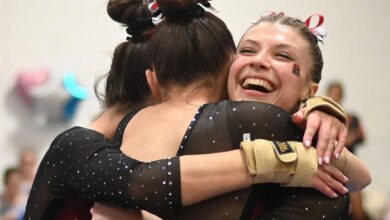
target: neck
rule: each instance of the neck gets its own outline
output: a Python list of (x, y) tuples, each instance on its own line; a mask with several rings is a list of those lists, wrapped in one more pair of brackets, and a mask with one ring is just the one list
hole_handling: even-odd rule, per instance
[(176, 86), (171, 86), (164, 94), (162, 99), (162, 103), (169, 104), (183, 104), (195, 106), (200, 106), (206, 103), (215, 102), (220, 101), (225, 98), (222, 94), (222, 92), (210, 86), (205, 85), (205, 83), (194, 83), (186, 87)]
[(125, 115), (127, 113), (123, 111), (118, 110), (120, 109), (116, 107), (111, 107), (105, 110), (104, 110), (102, 114), (88, 126), (89, 128), (101, 133), (107, 137), (107, 138), (112, 139), (114, 136), (117, 127), (119, 123)]

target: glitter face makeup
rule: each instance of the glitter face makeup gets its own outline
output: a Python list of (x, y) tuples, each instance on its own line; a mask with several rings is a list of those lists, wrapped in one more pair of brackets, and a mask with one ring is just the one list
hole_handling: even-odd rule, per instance
[(297, 76), (300, 76), (300, 68), (297, 64), (293, 64), (293, 66), (292, 73)]

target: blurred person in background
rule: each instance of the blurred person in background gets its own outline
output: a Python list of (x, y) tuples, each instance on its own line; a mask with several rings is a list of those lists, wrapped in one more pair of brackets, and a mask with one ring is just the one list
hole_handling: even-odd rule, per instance
[[(363, 143), (365, 138), (364, 131), (362, 124), (357, 116), (348, 112), (348, 131), (346, 143), (346, 148), (350, 150), (352, 153), (356, 154), (358, 147)], [(353, 220), (363, 220), (368, 219), (367, 215), (363, 207), (363, 200), (361, 192), (354, 192), (350, 194), (350, 198), (351, 210), (349, 218)], [(344, 89), (342, 83), (339, 81), (334, 81), (329, 84), (326, 91), (326, 95), (328, 96), (340, 104), (343, 100), (344, 96)]]
[(26, 206), (26, 202), (27, 198), (25, 194), (21, 192), (21, 184), (22, 176), (20, 171), (17, 168), (12, 167), (5, 169), (4, 178), (4, 184), (5, 188), (0, 197), (0, 220), (11, 220), (22, 219), (24, 215), (24, 211)]
[(31, 148), (25, 148), (20, 152), (19, 161), (19, 167), (21, 178), (21, 192), (28, 196), (34, 179), (37, 167), (37, 154), (35, 150)]
[[(349, 111), (348, 116), (348, 133), (347, 137), (346, 146), (352, 153), (356, 154), (356, 150), (358, 146), (359, 146), (363, 143), (365, 138), (364, 131), (363, 127), (359, 119), (356, 115), (352, 114)], [(344, 90), (341, 82), (336, 81), (331, 83), (330, 83), (327, 89), (327, 96), (328, 96), (340, 104), (343, 100), (344, 96)]]

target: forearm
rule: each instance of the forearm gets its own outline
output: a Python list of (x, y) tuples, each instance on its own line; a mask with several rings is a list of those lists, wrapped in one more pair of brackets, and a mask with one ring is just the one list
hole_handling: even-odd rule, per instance
[(349, 180), (347, 184), (348, 189), (351, 191), (357, 191), (361, 190), (365, 187), (371, 183), (371, 174), (368, 168), (358, 157), (351, 153), (348, 149), (344, 148), (342, 153), (340, 156), (340, 158), (335, 161), (335, 166), (341, 170), (348, 178)]
[[(161, 209), (156, 203), (157, 200), (164, 209), (181, 206), (180, 185), (180, 167), (178, 157), (165, 159), (148, 163), (144, 163), (131, 158), (121, 153), (119, 149), (101, 135), (87, 129), (80, 128), (76, 128), (68, 131), (55, 140), (40, 165), (41, 180), (40, 185), (50, 182), (54, 187), (59, 186), (67, 186), (59, 190), (69, 190), (76, 195), (92, 199), (99, 202), (108, 203), (127, 208), (144, 209), (152, 211), (157, 211)], [(160, 193), (155, 194), (156, 190)]]
[(181, 188), (182, 192), (182, 203), (184, 206), (193, 204), (206, 199), (225, 193), (250, 186), (253, 182), (253, 177), (248, 172), (244, 154), (240, 149), (227, 152), (199, 155), (189, 155), (180, 157)]
[[(181, 185), (182, 205), (185, 206), (190, 205), (225, 193), (250, 186), (253, 182), (253, 177), (249, 173), (246, 164), (246, 160), (242, 150), (235, 150), (231, 151), (211, 154), (195, 155), (185, 155), (180, 157), (180, 171)], [(142, 217), (141, 215), (115, 208), (105, 206), (99, 209), (99, 213), (109, 219), (157, 219), (159, 218), (146, 212), (142, 212)], [(115, 212), (114, 218), (111, 217), (114, 215), (104, 215), (108, 212), (107, 209)]]

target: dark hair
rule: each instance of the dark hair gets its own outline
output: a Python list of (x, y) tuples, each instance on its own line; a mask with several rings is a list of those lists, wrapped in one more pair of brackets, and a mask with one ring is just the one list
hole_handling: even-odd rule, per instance
[(142, 104), (150, 94), (150, 90), (147, 83), (145, 75), (145, 70), (152, 67), (151, 66), (148, 42), (149, 35), (149, 31), (153, 26), (150, 13), (143, 1), (137, 0), (109, 0), (107, 8), (107, 12), (112, 19), (127, 27), (127, 32), (131, 35), (126, 42), (119, 44), (115, 49), (110, 70), (106, 75), (105, 93), (101, 95), (98, 91), (98, 84), (102, 78), (95, 83), (95, 92), (97, 96), (103, 103), (106, 108), (118, 105), (121, 109), (126, 110), (132, 106)]
[(4, 173), (3, 180), (4, 185), (8, 185), (7, 184), (9, 180), (11, 175), (15, 173), (19, 173), (19, 170), (15, 167), (9, 167), (11, 168), (7, 168)]
[(184, 86), (201, 79), (208, 79), (212, 80), (219, 76), (230, 67), (232, 56), (235, 52), (235, 46), (233, 38), (230, 32), (223, 21), (212, 14), (206, 11), (193, 0), (157, 0), (161, 11), (165, 18), (162, 22), (157, 25), (151, 38), (151, 56), (153, 68), (156, 73), (159, 82), (162, 86), (174, 83)]
[(278, 14), (273, 14), (266, 16), (262, 16), (260, 20), (253, 24), (249, 29), (259, 24), (264, 22), (277, 23), (289, 26), (297, 31), (309, 45), (310, 51), (311, 56), (313, 61), (313, 65), (311, 71), (312, 79), (314, 83), (319, 83), (322, 77), (323, 60), (322, 53), (318, 45), (317, 39), (308, 28), (305, 23), (298, 19), (292, 17), (286, 16), (282, 13)]

